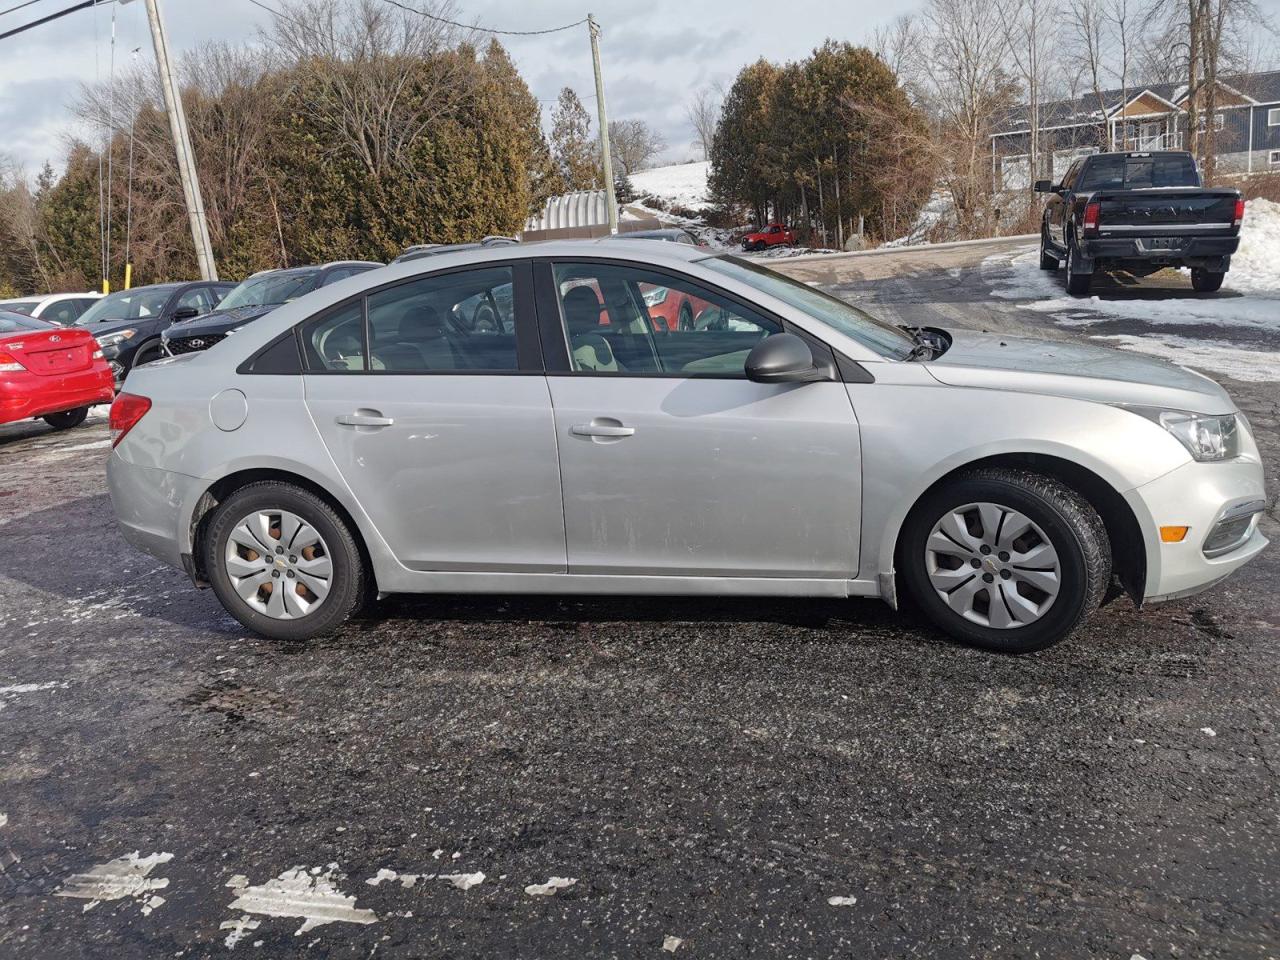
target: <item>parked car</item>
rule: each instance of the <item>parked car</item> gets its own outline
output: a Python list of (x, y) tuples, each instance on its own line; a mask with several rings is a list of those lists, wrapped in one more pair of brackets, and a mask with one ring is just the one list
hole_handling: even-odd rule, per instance
[(758, 231), (750, 233), (743, 237), (741, 243), (744, 250), (749, 251), (759, 250), (782, 245), (796, 245), (796, 236), (794, 231), (778, 223), (773, 223)]
[(616, 239), (646, 239), (680, 243), (695, 246), (707, 246), (687, 230), (680, 228), (665, 228), (657, 229), (622, 232), (616, 235)]
[(232, 283), (200, 281), (149, 285), (116, 292), (102, 298), (76, 321), (76, 325), (90, 331), (97, 339), (110, 366), (117, 385), (121, 384), (133, 368), (160, 358), (162, 354), (161, 335), (173, 322), (194, 317), (208, 312), (236, 286)]
[(57, 429), (74, 428), (85, 420), (90, 406), (111, 402), (114, 396), (111, 372), (95, 340), (88, 332), (73, 328), (67, 329), (48, 321), (0, 310), (0, 424), (39, 417)]
[(246, 324), (258, 319), (277, 307), (319, 288), (357, 274), (380, 267), (380, 263), (360, 261), (337, 261), (321, 265), (265, 271), (252, 275), (224, 297), (211, 312), (185, 320), (179, 320), (161, 333), (161, 350), (168, 356), (207, 349), (233, 333)]
[(398, 264), (406, 261), (424, 258), (458, 250), (466, 250), (515, 245), (520, 242), (517, 238), (503, 235), (489, 235), (476, 242), (450, 244), (442, 243), (427, 243), (408, 246), (391, 264)]
[(63, 326), (72, 324), (97, 300), (104, 296), (100, 293), (90, 291), (82, 293), (64, 293), (5, 300), (0, 300), (0, 310), (27, 315)]
[(1190, 267), (1193, 288), (1203, 293), (1219, 290), (1239, 244), (1239, 233), (1244, 214), (1244, 202), (1239, 191), (1225, 188), (1203, 189), (1194, 157), (1187, 151), (1098, 153), (1075, 161), (1059, 183), (1039, 179), (1034, 190), (1052, 194), (1043, 215), (1040, 245), (1040, 269), (1053, 271), (1065, 260), (1067, 291), (1073, 295), (1087, 295), (1097, 269), (1121, 268), (1140, 276), (1168, 267)]
[[(263, 636), (300, 640), (333, 630), (373, 594), (417, 593), (878, 596), (892, 604), (909, 592), (934, 624), (960, 640), (1011, 653), (1039, 649), (1066, 636), (1097, 607), (1116, 579), (1140, 603), (1194, 594), (1223, 578), (1263, 550), (1264, 473), (1250, 426), (1221, 387), (1197, 373), (1155, 359), (1093, 345), (1043, 342), (962, 330), (906, 330), (752, 262), (673, 243), (627, 244), (604, 240), (465, 250), (389, 267), (277, 308), (216, 350), (166, 359), (137, 370), (112, 408), (108, 481), (117, 517), (129, 541), (212, 588), (230, 613)], [(732, 320), (713, 329), (653, 332), (641, 286), (657, 282), (712, 304)], [(473, 331), (450, 321), (458, 305), (500, 293), (514, 305), (512, 332)]]

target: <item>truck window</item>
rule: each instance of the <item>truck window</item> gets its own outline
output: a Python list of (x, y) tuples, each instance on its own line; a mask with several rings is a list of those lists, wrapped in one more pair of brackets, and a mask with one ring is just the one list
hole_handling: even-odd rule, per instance
[(1114, 154), (1093, 157), (1087, 162), (1075, 190), (1082, 192), (1104, 190), (1138, 189), (1164, 187), (1200, 187), (1199, 176), (1192, 158), (1185, 154), (1155, 154), (1147, 156), (1133, 156)]

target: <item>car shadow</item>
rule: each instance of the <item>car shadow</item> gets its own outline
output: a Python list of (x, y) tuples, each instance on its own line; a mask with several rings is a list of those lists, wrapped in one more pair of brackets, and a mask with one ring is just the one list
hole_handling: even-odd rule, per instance
[[(1156, 301), (1175, 299), (1180, 300), (1192, 299), (1201, 300), (1234, 299), (1244, 295), (1232, 290), (1221, 290), (1213, 292), (1196, 292), (1192, 286), (1189, 273), (1173, 269), (1164, 269), (1148, 275), (1139, 276), (1120, 270), (1100, 270), (1095, 273), (1088, 296), (1096, 296), (1102, 299)], [(1055, 276), (1065, 292), (1065, 271), (1060, 269)]]

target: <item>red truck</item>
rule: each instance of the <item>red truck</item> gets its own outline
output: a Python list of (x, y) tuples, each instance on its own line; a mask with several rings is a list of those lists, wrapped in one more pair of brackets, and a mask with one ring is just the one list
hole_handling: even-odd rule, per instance
[(759, 231), (750, 233), (743, 237), (741, 243), (745, 251), (760, 250), (781, 245), (796, 245), (796, 236), (794, 231), (778, 223), (771, 223)]

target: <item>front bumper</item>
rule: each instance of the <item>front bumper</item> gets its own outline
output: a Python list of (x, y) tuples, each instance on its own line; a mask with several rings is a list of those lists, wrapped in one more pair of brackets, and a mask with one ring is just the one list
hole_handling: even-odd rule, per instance
[[(1214, 585), (1257, 555), (1269, 542), (1261, 533), (1258, 522), (1267, 501), (1261, 464), (1254, 457), (1243, 457), (1228, 463), (1189, 463), (1126, 494), (1143, 531), (1147, 560), (1147, 574), (1144, 601), (1153, 602), (1195, 594)], [(1174, 543), (1161, 542), (1160, 526), (1188, 526), (1184, 540)]]
[(205, 481), (174, 472), (134, 464), (124, 459), (118, 451), (113, 451), (107, 461), (107, 481), (112, 505), (124, 537), (133, 546), (174, 567), (184, 569), (182, 554), (189, 540), (185, 527), (190, 521), (190, 509), (207, 485)]

